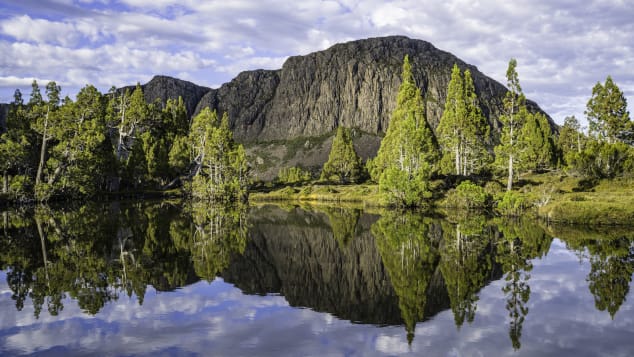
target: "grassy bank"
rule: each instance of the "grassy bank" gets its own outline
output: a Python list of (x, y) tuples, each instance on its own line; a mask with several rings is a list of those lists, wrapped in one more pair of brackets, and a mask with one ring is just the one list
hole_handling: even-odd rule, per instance
[(302, 186), (296, 187), (289, 186), (267, 192), (251, 192), (248, 199), (253, 202), (287, 201), (306, 202), (357, 203), (370, 207), (385, 206), (386, 203), (383, 197), (379, 194), (378, 185), (365, 184), (355, 185), (323, 185), (310, 184)]
[(625, 180), (605, 180), (589, 186), (581, 180), (577, 189), (570, 192), (562, 192), (554, 195), (549, 202), (538, 209), (538, 215), (551, 222), (593, 225), (634, 225), (634, 181)]

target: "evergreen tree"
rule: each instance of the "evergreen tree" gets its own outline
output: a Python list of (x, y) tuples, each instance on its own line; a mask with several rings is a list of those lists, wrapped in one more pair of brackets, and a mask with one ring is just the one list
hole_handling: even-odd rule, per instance
[(539, 112), (534, 114), (529, 114), (520, 132), (520, 140), (522, 149), (519, 154), (519, 166), (526, 170), (543, 170), (553, 165), (555, 160), (555, 147), (551, 132), (550, 126), (546, 117)]
[(448, 89), (444, 111), (437, 129), (437, 137), (442, 150), (441, 170), (445, 173), (453, 173), (457, 175), (468, 175), (478, 172), (491, 160), (485, 145), (489, 135), (488, 125), (481, 111), (470, 71), (465, 69), (464, 80), (458, 67), (455, 63)]
[(416, 206), (422, 204), (423, 200), (430, 197), (429, 181), (437, 160), (437, 153), (432, 132), (425, 118), (423, 101), (420, 90), (415, 84), (408, 57), (406, 55), (403, 66), (402, 80), (397, 99), (397, 104), (392, 116), (385, 136), (382, 141), (376, 157), (369, 165), (370, 173), (373, 180), (378, 181), (380, 190), (392, 204), (399, 206)]
[(195, 167), (193, 172), (192, 191), (193, 196), (200, 199), (219, 201), (245, 200), (248, 181), (248, 168), (246, 158), (246, 153), (243, 147), (233, 141), (233, 135), (229, 127), (228, 117), (226, 112), (220, 121), (216, 112), (206, 108), (193, 119), (189, 140), (194, 158)]
[(587, 110), (585, 111), (589, 124), (589, 131), (598, 139), (602, 141), (604, 140), (611, 144), (618, 141), (622, 142), (631, 143), (634, 139), (634, 126), (630, 120), (626, 99), (623, 93), (613, 81), (610, 75), (608, 76), (604, 85), (597, 83), (592, 90), (592, 96), (587, 104)]
[(337, 181), (341, 183), (354, 182), (359, 182), (362, 172), (362, 166), (361, 159), (354, 150), (350, 130), (340, 126), (334, 138), (328, 160), (324, 165), (321, 175), (321, 180), (328, 180)]
[[(506, 166), (508, 171), (507, 192), (512, 189), (514, 174), (514, 165), (518, 158), (521, 150), (520, 141), (520, 132), (526, 118), (529, 114), (526, 108), (524, 95), (523, 95), (516, 69), (517, 63), (516, 59), (511, 59), (506, 73), (508, 90), (504, 99), (504, 113), (500, 117), (503, 127), (499, 145), (495, 147), (496, 161), (502, 166)], [(504, 164), (505, 160), (507, 164)]]
[[(461, 155), (461, 151), (463, 140), (463, 127), (465, 123), (466, 113), (463, 78), (457, 64), (454, 64), (450, 80), (447, 91), (447, 97), (443, 113), (436, 132), (437, 138), (442, 151), (441, 170), (445, 173), (451, 173), (450, 167), (453, 166), (453, 173), (457, 175), (462, 174)], [(453, 161), (454, 165), (450, 165)]]
[(559, 132), (558, 141), (558, 146), (561, 151), (563, 156), (568, 164), (568, 156), (573, 153), (580, 154), (586, 139), (581, 130), (581, 126), (575, 116), (569, 116), (564, 119), (564, 123)]

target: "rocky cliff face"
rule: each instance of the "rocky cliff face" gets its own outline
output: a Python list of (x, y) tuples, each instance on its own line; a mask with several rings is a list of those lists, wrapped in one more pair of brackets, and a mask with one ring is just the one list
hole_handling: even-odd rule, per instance
[[(434, 131), (442, 115), (452, 68), (455, 63), (463, 70), (470, 69), (483, 112), (488, 119), (495, 139), (500, 127), (498, 119), (503, 107), (503, 99), (507, 90), (504, 86), (483, 74), (475, 67), (425, 41), (394, 36), (361, 40), (336, 45), (328, 49), (303, 56), (290, 57), (279, 70), (260, 70), (243, 72), (217, 89), (210, 89), (168, 77), (158, 76), (143, 86), (146, 99), (150, 102), (154, 100), (183, 97), (189, 113), (195, 115), (206, 107), (228, 113), (235, 139), (246, 144), (256, 179), (267, 180), (273, 179), (280, 168), (299, 165), (317, 172), (327, 159), (332, 132), (340, 125), (357, 129), (358, 134), (353, 138), (355, 147), (364, 159), (375, 156), (395, 105), (404, 55), (409, 56), (416, 82), (421, 89), (426, 106), (427, 119)], [(532, 111), (542, 111), (535, 103), (529, 101), (528, 105)], [(557, 126), (551, 121), (551, 125), (555, 131)]]
[[(197, 106), (196, 113), (205, 107), (228, 112), (237, 139), (244, 142), (259, 141), (284, 140), (299, 137), (312, 137), (327, 134), (340, 125), (356, 128), (368, 133), (380, 134), (386, 130), (391, 113), (395, 106), (404, 55), (409, 55), (416, 81), (424, 96), (428, 121), (435, 129), (443, 112), (447, 88), (454, 62), (462, 69), (470, 69), (483, 110), (493, 128), (499, 128), (497, 119), (501, 111), (503, 98), (507, 90), (504, 86), (483, 74), (475, 67), (467, 64), (452, 54), (439, 50), (428, 42), (398, 36), (361, 40), (336, 45), (326, 50), (303, 56), (290, 57), (280, 70), (244, 72), (230, 82), (208, 93)], [(535, 104), (531, 103), (535, 110), (539, 110)]]
[[(183, 98), (184, 103), (187, 109), (188, 114), (192, 115), (201, 99), (210, 89), (206, 87), (199, 86), (190, 82), (166, 76), (156, 76), (147, 83), (142, 86), (144, 96), (148, 104), (159, 98), (163, 103), (170, 99), (178, 99), (179, 96)], [(133, 91), (136, 86), (129, 86), (120, 89)]]

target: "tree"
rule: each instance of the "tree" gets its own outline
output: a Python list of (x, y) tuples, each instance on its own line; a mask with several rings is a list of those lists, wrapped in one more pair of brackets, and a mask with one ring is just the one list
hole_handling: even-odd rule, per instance
[(444, 111), (437, 129), (437, 136), (442, 152), (442, 169), (444, 173), (450, 173), (453, 165), (453, 173), (457, 175), (469, 175), (478, 171), (489, 161), (490, 156), (487, 151), (485, 144), (488, 140), (489, 132), (487, 123), (481, 111), (470, 71), (465, 69), (464, 80), (459, 69), (455, 63), (448, 88)]
[(568, 157), (573, 153), (580, 154), (585, 143), (586, 139), (581, 130), (581, 125), (574, 115), (564, 118), (564, 124), (560, 129), (557, 144), (566, 162), (569, 163)]
[(429, 181), (437, 160), (437, 152), (432, 132), (425, 118), (423, 101), (420, 90), (415, 84), (408, 57), (405, 56), (402, 75), (402, 80), (397, 99), (397, 104), (394, 110), (385, 136), (381, 142), (376, 158), (370, 162), (369, 167), (372, 179), (378, 182), (380, 190), (392, 204), (399, 206), (414, 206), (421, 205), (425, 199), (430, 197)]
[(587, 104), (587, 110), (585, 111), (589, 124), (589, 132), (599, 140), (606, 141), (611, 144), (617, 142), (626, 142), (631, 143), (634, 138), (634, 127), (630, 119), (627, 109), (627, 102), (623, 93), (613, 81), (610, 75), (608, 76), (603, 86), (598, 82), (593, 88), (592, 95)]
[(35, 180), (36, 187), (36, 196), (43, 187), (41, 185), (48, 147), (48, 143), (53, 137), (50, 129), (56, 127), (55, 122), (57, 119), (56, 112), (59, 107), (61, 87), (57, 85), (53, 80), (46, 85), (47, 102), (43, 102), (36, 80), (32, 85), (33, 90), (31, 94), (30, 106), (30, 110), (35, 119), (32, 122), (32, 129), (38, 133), (41, 137), (40, 152), (38, 167)]
[(508, 90), (504, 99), (504, 113), (499, 117), (503, 125), (502, 132), (499, 145), (495, 147), (496, 159), (500, 165), (506, 160), (508, 173), (507, 188), (507, 192), (512, 189), (514, 174), (514, 166), (515, 162), (518, 158), (521, 147), (519, 142), (521, 129), (529, 113), (526, 108), (524, 95), (523, 95), (516, 69), (517, 63), (516, 59), (510, 59), (506, 74)]
[(526, 170), (543, 170), (553, 165), (555, 160), (555, 147), (551, 129), (547, 119), (542, 113), (535, 113), (527, 115), (525, 123), (520, 131), (520, 138), (519, 136), (521, 150), (519, 153), (519, 166)]
[(355, 151), (353, 146), (350, 129), (339, 126), (334, 139), (328, 160), (324, 165), (321, 175), (321, 180), (330, 180), (337, 181), (341, 183), (353, 182), (357, 182), (361, 179), (362, 167), (361, 159)]
[(402, 212), (390, 211), (373, 224), (371, 229), (376, 241), (376, 245), (395, 292), (399, 298), (399, 306), (407, 333), (408, 344), (411, 343), (415, 335), (416, 323), (424, 320), (428, 288), (438, 264), (440, 257), (437, 247), (430, 236), (430, 223), (427, 218), (413, 212)]
[(246, 199), (248, 179), (248, 168), (246, 158), (246, 153), (243, 147), (233, 141), (233, 135), (229, 127), (228, 115), (225, 113), (220, 121), (216, 112), (206, 108), (193, 119), (189, 139), (195, 164), (192, 185), (192, 193), (195, 198), (216, 201), (232, 201)]

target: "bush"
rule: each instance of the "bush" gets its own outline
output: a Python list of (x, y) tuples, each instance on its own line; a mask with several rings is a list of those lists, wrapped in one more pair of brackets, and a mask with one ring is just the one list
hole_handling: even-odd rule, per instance
[(278, 180), (280, 183), (291, 184), (306, 182), (311, 180), (312, 176), (310, 172), (299, 167), (291, 167), (289, 168), (281, 168), (278, 174)]
[(515, 191), (506, 191), (501, 197), (498, 201), (497, 207), (497, 211), (501, 214), (505, 216), (518, 216), (524, 212), (529, 206), (529, 203), (525, 196)]
[(447, 202), (449, 206), (471, 209), (484, 208), (489, 206), (491, 197), (484, 189), (468, 180), (459, 184), (454, 190), (449, 193)]

